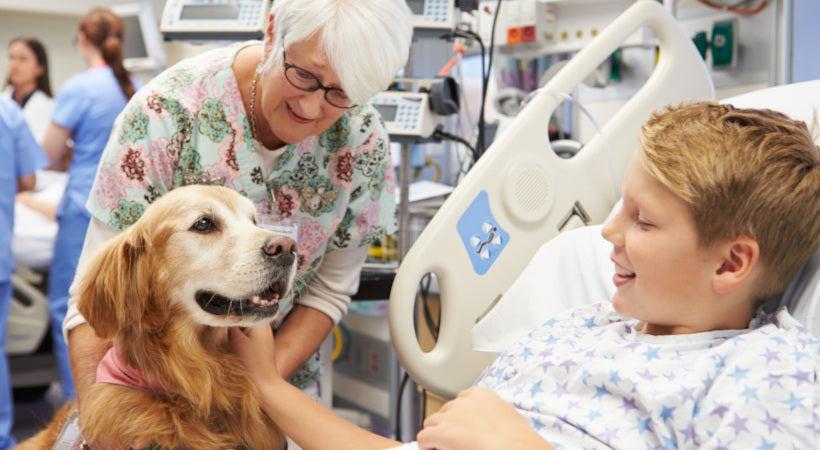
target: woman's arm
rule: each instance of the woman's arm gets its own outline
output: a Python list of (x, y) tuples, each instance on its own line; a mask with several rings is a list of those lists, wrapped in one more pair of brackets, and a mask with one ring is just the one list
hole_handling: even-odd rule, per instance
[(71, 151), (67, 144), (72, 135), (71, 131), (52, 122), (47, 127), (41, 146), (49, 160), (51, 164), (49, 168), (53, 170), (66, 171), (70, 165), (71, 159)]
[(87, 389), (95, 383), (97, 366), (111, 345), (110, 341), (100, 339), (95, 333), (92, 327), (85, 322), (68, 331), (69, 338), (68, 342), (71, 370), (77, 397), (78, 406), (81, 410)]
[(274, 341), (271, 327), (267, 325), (242, 330), (235, 328), (230, 329), (231, 344), (234, 351), (246, 366), (261, 395), (264, 410), (281, 429), (303, 449), (382, 449), (396, 447), (399, 443), (363, 429), (341, 418), (280, 377), (274, 358), (261, 358), (257, 355), (274, 355)]
[(287, 378), (294, 374), (316, 351), (332, 329), (334, 324), (328, 316), (318, 310), (297, 304), (293, 308), (277, 331), (277, 340), (280, 344), (280, 348), (287, 350), (277, 352), (275, 356), (276, 365), (282, 376)]
[(15, 197), (15, 201), (32, 209), (38, 212), (51, 221), (56, 221), (56, 216), (57, 204), (50, 202), (41, 200), (36, 197), (28, 190), (19, 189)]
[(69, 290), (71, 296), (68, 303), (68, 309), (63, 326), (64, 337), (68, 345), (72, 375), (80, 409), (86, 390), (96, 381), (96, 369), (104, 354), (111, 345), (110, 341), (100, 339), (79, 312), (77, 308), (76, 285), (93, 253), (103, 245), (103, 243), (116, 236), (119, 232), (93, 216), (89, 225), (73, 283)]
[(305, 288), (293, 309), (276, 332), (279, 351), (275, 355), (279, 373), (287, 379), (306, 362), (316, 351), (335, 325), (344, 315), (350, 302), (350, 297), (358, 290), (360, 270), (367, 255), (367, 246), (357, 248), (335, 250), (326, 252), (317, 273)]
[(17, 178), (17, 191), (20, 193), (29, 191), (33, 190), (36, 185), (36, 175), (32, 173), (32, 174), (27, 175)]

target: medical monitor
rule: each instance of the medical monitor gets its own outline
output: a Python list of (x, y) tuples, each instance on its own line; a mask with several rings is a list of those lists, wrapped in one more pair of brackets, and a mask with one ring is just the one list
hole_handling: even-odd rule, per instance
[(264, 34), (268, 21), (268, 15), (272, 1), (268, 0), (167, 0), (163, 11), (160, 28), (166, 40), (211, 41), (235, 41), (256, 39), (260, 40), (264, 38)]
[(135, 3), (133, 4), (112, 5), (111, 10), (124, 21), (124, 67), (133, 72), (159, 72), (165, 68), (166, 56), (163, 45), (163, 39), (158, 27), (158, 22), (150, 3)]
[(407, 4), (412, 13), (412, 24), (416, 32), (428, 30), (450, 30), (454, 28), (455, 24), (455, 0), (407, 0)]

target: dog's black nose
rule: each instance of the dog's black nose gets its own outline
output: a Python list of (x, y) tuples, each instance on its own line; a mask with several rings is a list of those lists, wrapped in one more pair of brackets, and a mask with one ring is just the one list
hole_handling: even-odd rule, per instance
[(274, 262), (281, 265), (291, 265), (296, 257), (297, 246), (294, 240), (287, 236), (275, 236), (268, 239), (262, 249), (266, 257), (270, 259)]

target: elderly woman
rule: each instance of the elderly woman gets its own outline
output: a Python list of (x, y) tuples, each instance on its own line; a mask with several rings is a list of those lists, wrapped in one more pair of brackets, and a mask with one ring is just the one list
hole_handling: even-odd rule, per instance
[[(195, 183), (220, 184), (243, 193), (255, 203), (263, 220), (292, 227), (299, 245), (299, 272), (292, 294), (281, 302), (279, 315), (274, 324), (280, 348), (274, 359), (279, 370), (301, 388), (312, 384), (318, 375), (317, 348), (345, 313), (351, 296), (358, 290), (359, 273), (371, 242), (395, 231), (395, 189), (387, 133), (377, 112), (367, 104), (369, 98), (386, 87), (407, 61), (412, 35), (409, 9), (403, 0), (278, 0), (274, 2), (263, 42), (249, 42), (213, 50), (179, 63), (159, 75), (136, 94), (118, 118), (99, 167), (87, 207), (93, 215), (80, 264), (99, 244), (132, 224), (152, 201), (174, 187)], [(110, 343), (99, 340), (77, 311), (74, 297), (64, 328), (70, 343), (73, 373), (81, 408), (84, 389), (94, 382), (95, 367)], [(231, 277), (231, 272), (213, 275)]]

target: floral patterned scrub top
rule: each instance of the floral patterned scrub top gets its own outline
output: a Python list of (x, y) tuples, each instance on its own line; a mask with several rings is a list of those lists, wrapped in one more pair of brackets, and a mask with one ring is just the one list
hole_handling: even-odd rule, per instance
[(295, 223), (298, 228), (299, 261), (298, 276), (290, 296), (281, 302), (275, 326), (281, 323), (302, 291), (315, 275), (327, 250), (364, 246), (396, 231), (395, 182), (390, 158), (388, 134), (378, 113), (369, 104), (349, 109), (324, 133), (287, 147), (269, 176), (263, 177), (257, 145), (252, 138), (243, 102), (231, 66), (237, 53), (245, 43), (205, 52), (179, 63), (162, 73), (137, 92), (118, 118), (102, 158), (87, 206), (94, 216), (116, 229), (123, 230), (136, 221), (154, 200), (176, 186), (214, 180), (245, 195), (254, 202), (260, 215), (274, 216)]

